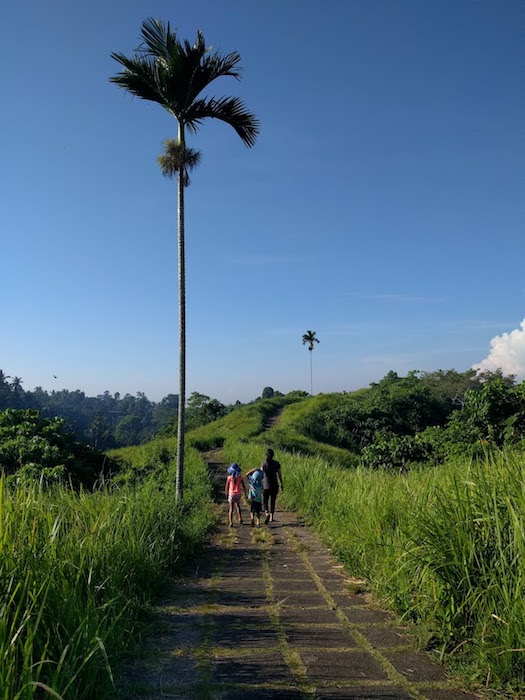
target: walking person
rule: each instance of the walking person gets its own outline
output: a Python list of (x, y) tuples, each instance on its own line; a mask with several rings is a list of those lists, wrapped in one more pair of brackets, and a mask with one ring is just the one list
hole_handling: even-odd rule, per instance
[(228, 474), (225, 486), (225, 494), (228, 500), (229, 506), (229, 527), (233, 527), (233, 520), (234, 508), (235, 506), (240, 526), (242, 523), (242, 514), (240, 505), (242, 489), (244, 493), (247, 497), (246, 487), (243, 479), (241, 475), (241, 468), (237, 463), (233, 463), (228, 469)]
[(251, 527), (255, 527), (256, 522), (258, 527), (260, 527), (260, 516), (262, 508), (263, 492), (263, 472), (258, 468), (257, 468), (247, 472), (246, 477), (249, 484), (248, 499), (250, 502), (250, 511)]
[(279, 491), (279, 484), (283, 490), (283, 483), (280, 463), (274, 459), (274, 452), (270, 447), (266, 452), (266, 459), (261, 465), (261, 470), (263, 473), (263, 499), (265, 514), (265, 524), (274, 521), (274, 517), (276, 498)]

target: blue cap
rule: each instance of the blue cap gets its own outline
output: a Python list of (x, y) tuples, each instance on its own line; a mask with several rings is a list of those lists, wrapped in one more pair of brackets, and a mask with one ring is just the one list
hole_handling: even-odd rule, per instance
[(236, 463), (232, 463), (228, 469), (228, 474), (233, 475), (231, 476), (236, 476), (240, 475), (241, 471), (241, 470), (240, 466)]

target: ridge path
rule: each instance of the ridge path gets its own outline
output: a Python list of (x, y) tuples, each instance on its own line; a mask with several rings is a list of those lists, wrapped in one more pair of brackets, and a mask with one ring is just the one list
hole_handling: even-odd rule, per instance
[[(155, 618), (139, 654), (122, 681), (119, 698), (199, 700), (435, 700), (477, 700), (475, 695), (458, 690), (446, 676), (443, 667), (421, 652), (417, 652), (406, 630), (395, 623), (393, 615), (376, 607), (366, 594), (353, 592), (347, 575), (322, 542), (294, 513), (277, 510), (276, 521), (258, 529), (249, 527), (249, 513), (244, 505), (245, 524), (227, 528), (226, 507), (214, 541), (174, 585), (156, 609)], [(220, 462), (219, 450), (204, 454), (220, 494), (227, 465)]]

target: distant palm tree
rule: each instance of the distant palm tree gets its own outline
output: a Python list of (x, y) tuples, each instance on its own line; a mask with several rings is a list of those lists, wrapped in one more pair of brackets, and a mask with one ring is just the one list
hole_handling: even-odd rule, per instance
[(316, 331), (308, 330), (302, 337), (303, 345), (308, 343), (308, 349), (310, 353), (310, 364), (311, 386), (311, 395), (313, 395), (313, 386), (312, 363), (312, 352), (314, 348), (315, 344), (320, 342), (316, 337)]
[(22, 391), (22, 385), (23, 381), (22, 378), (18, 377), (12, 377), (11, 387), (14, 393), (18, 393)]
[(254, 146), (259, 130), (259, 123), (255, 116), (246, 109), (242, 101), (235, 97), (198, 97), (215, 79), (225, 76), (240, 78), (240, 55), (236, 52), (222, 55), (207, 48), (202, 33), (198, 32), (193, 47), (188, 40), (180, 41), (168, 23), (150, 18), (143, 22), (141, 30), (142, 43), (130, 59), (121, 53), (110, 54), (125, 69), (110, 80), (139, 98), (158, 103), (178, 121), (178, 140), (169, 139), (164, 142), (166, 152), (157, 159), (164, 175), (169, 177), (178, 176), (178, 266), (179, 292), (179, 393), (178, 416), (177, 497), (181, 500), (183, 492), (186, 364), (184, 188), (189, 184), (188, 172), (199, 163), (199, 153), (186, 146), (186, 131), (195, 133), (206, 118), (218, 119), (232, 126), (247, 147)]
[(22, 378), (14, 376), (16, 377), (12, 377), (11, 385), (13, 408), (20, 408), (22, 404), (22, 398), (23, 390), (22, 385), (23, 381)]
[(8, 381), (11, 377), (7, 375), (0, 369), (0, 411), (7, 407), (6, 403), (11, 389)]

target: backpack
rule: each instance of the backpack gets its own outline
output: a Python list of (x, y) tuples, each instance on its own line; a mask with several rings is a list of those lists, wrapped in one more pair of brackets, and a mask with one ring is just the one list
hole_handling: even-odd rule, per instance
[(263, 474), (261, 470), (255, 470), (248, 478), (249, 484), (249, 488), (248, 499), (253, 500), (258, 500), (261, 496), (263, 488)]

